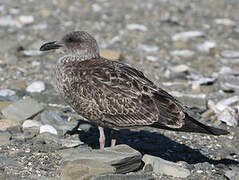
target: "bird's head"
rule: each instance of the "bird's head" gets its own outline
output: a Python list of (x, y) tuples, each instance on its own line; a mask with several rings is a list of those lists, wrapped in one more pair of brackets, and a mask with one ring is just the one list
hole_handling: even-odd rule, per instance
[(94, 58), (98, 58), (99, 56), (99, 49), (96, 41), (89, 33), (82, 31), (73, 31), (75, 32), (71, 32), (65, 35), (61, 40), (49, 42), (44, 44), (40, 47), (40, 51), (46, 51), (55, 49), (59, 49), (62, 50), (65, 55), (76, 56), (77, 58), (77, 56), (84, 60)]

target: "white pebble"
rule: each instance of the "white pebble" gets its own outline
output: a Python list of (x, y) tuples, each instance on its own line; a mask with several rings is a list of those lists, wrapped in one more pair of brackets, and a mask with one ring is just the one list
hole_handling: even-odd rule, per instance
[(216, 43), (212, 41), (205, 41), (204, 43), (196, 45), (196, 47), (199, 51), (204, 52), (209, 52), (209, 50), (215, 47)]
[(43, 125), (41, 126), (40, 127), (40, 134), (46, 132), (57, 135), (57, 131), (56, 130), (53, 126), (49, 125)]
[(215, 19), (215, 23), (219, 25), (231, 26), (235, 26), (236, 24), (236, 22), (231, 20), (232, 19), (221, 18), (223, 19)]
[(101, 6), (97, 4), (93, 4), (92, 6), (92, 10), (95, 12), (98, 12), (102, 10), (102, 7)]
[(148, 52), (153, 52), (158, 51), (159, 48), (157, 46), (153, 46), (145, 45), (141, 44), (143, 45), (139, 45), (138, 48), (140, 50), (142, 50)]
[(30, 16), (24, 15), (21, 16), (20, 15), (18, 19), (21, 24), (30, 24), (34, 22), (34, 17), (29, 15)]
[(239, 58), (239, 51), (229, 50), (225, 50), (221, 52), (221, 56), (225, 58)]
[(44, 82), (40, 81), (35, 81), (37, 82), (34, 82), (27, 87), (26, 90), (27, 91), (32, 93), (35, 92), (41, 92), (45, 90), (45, 86)]
[(221, 67), (221, 68), (219, 72), (221, 74), (231, 74), (233, 70), (229, 67), (225, 66)]
[(154, 62), (157, 61), (157, 57), (153, 56), (146, 56), (147, 60)]
[(3, 89), (1, 90), (0, 91), (0, 96), (4, 96), (4, 97), (8, 96), (12, 96), (16, 94), (16, 92), (12, 90), (8, 89)]
[(10, 16), (2, 16), (4, 17), (0, 17), (0, 26), (15, 26), (19, 28), (23, 26), (19, 23), (19, 22), (15, 20)]
[(187, 32), (183, 32), (175, 34), (172, 38), (173, 41), (183, 40), (187, 40), (191, 38), (197, 37), (201, 37), (204, 36), (204, 33), (200, 31), (189, 31)]
[(41, 125), (41, 123), (35, 120), (27, 120), (23, 122), (22, 126), (23, 130), (25, 128), (37, 127), (40, 127)]
[(175, 50), (170, 52), (171, 55), (174, 56), (189, 57), (193, 56), (194, 54), (194, 52), (190, 50), (184, 49), (186, 50)]
[(25, 51), (21, 51), (24, 55), (29, 56), (39, 56), (43, 54), (43, 52), (38, 50), (23, 50)]
[(141, 24), (129, 24), (125, 27), (129, 30), (135, 30), (146, 31), (149, 29), (147, 27)]
[(181, 72), (185, 72), (189, 71), (190, 68), (186, 65), (185, 64), (181, 64), (173, 67), (172, 68), (171, 70), (174, 72), (178, 72), (177, 73)]

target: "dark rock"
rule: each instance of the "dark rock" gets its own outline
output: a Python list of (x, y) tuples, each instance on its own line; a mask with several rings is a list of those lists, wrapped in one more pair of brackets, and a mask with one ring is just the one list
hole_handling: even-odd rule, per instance
[[(60, 151), (60, 153), (63, 157), (64, 166), (62, 168), (65, 173), (66, 166), (70, 172), (69, 166), (74, 168), (72, 173), (75, 172), (79, 176), (79, 172), (81, 169), (83, 177), (88, 177), (99, 174), (112, 173), (125, 173), (134, 171), (138, 169), (141, 165), (141, 154), (137, 151), (133, 149), (126, 145), (119, 145), (112, 148), (106, 148), (103, 150), (92, 150), (84, 148), (72, 149), (68, 149)], [(75, 176), (73, 173), (70, 177)], [(87, 172), (83, 169), (88, 169)], [(76, 170), (78, 167), (78, 171)], [(74, 164), (74, 166), (71, 165)]]

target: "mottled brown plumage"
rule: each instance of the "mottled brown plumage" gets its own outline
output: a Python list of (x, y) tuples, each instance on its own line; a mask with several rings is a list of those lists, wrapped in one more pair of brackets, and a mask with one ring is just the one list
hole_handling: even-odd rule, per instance
[(43, 50), (55, 49), (59, 48), (63, 50), (64, 55), (57, 63), (56, 71), (57, 87), (58, 90), (67, 103), (73, 107), (73, 109), (87, 119), (94, 122), (102, 127), (106, 127), (115, 129), (128, 128), (139, 126), (151, 126), (175, 130), (181, 130), (195, 132), (199, 132), (217, 135), (226, 134), (226, 131), (211, 127), (206, 126), (200, 123), (188, 116), (180, 102), (165, 91), (157, 86), (151, 81), (145, 77), (143, 73), (127, 65), (117, 62), (108, 60), (100, 57), (98, 47), (95, 39), (87, 33), (82, 31), (77, 31), (65, 35), (62, 40), (44, 44), (40, 49)]

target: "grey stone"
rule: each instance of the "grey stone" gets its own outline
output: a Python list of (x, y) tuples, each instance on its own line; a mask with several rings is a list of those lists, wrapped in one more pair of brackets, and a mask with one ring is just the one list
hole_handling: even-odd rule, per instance
[(43, 107), (38, 102), (33, 99), (29, 97), (24, 98), (26, 99), (22, 99), (18, 101), (15, 103), (11, 104), (2, 110), (3, 115), (7, 118), (10, 119), (15, 119), (19, 121), (22, 121), (31, 117), (43, 110)]
[(138, 174), (140, 173), (135, 173), (131, 174), (110, 174), (95, 176), (90, 178), (90, 180), (155, 180), (156, 178), (155, 176), (151, 174), (142, 173)]
[(190, 94), (186, 93), (188, 94), (181, 93), (177, 91), (173, 91), (169, 93), (174, 96), (177, 99), (182, 102), (185, 106), (192, 107), (196, 107), (202, 109), (206, 109), (207, 101), (206, 95), (204, 94)]
[(229, 177), (229, 180), (239, 180), (239, 167), (232, 167), (231, 170), (227, 170), (225, 173), (225, 175), (228, 179)]
[(239, 96), (232, 96), (234, 97), (230, 97), (226, 99), (224, 99), (218, 102), (215, 106), (216, 109), (220, 111), (222, 111), (228, 107), (234, 104), (239, 104)]
[(92, 150), (86, 149), (80, 150), (68, 149), (60, 151), (60, 153), (63, 157), (63, 162), (67, 163), (78, 162), (83, 162), (79, 160), (95, 161), (96, 163), (101, 162), (99, 163), (103, 165), (105, 164), (113, 168), (113, 173), (124, 173), (131, 172), (136, 170), (140, 167), (141, 163), (141, 154), (137, 151), (126, 145), (118, 145), (112, 148), (106, 148), (103, 150)]
[(74, 120), (70, 121), (67, 120), (67, 118), (63, 118), (60, 114), (54, 111), (50, 110), (51, 111), (46, 111), (41, 114), (41, 122), (44, 124), (48, 124), (54, 127), (58, 132), (58, 133), (65, 134), (66, 132), (71, 130), (77, 126), (78, 122)]
[(11, 135), (9, 132), (5, 131), (0, 131), (0, 146), (9, 144), (9, 142)]
[(147, 172), (150, 165), (150, 168), (152, 168), (153, 172), (157, 174), (162, 174), (169, 175), (174, 177), (185, 178), (190, 175), (190, 171), (189, 170), (182, 167), (181, 167), (175, 163), (167, 161), (158, 157), (153, 156), (146, 154), (145, 154), (142, 159), (143, 160), (145, 164), (144, 168)]
[(19, 170), (24, 170), (24, 166), (19, 163), (16, 161), (10, 158), (9, 158), (3, 154), (1, 152), (0, 154), (0, 163), (1, 161), (0, 165), (0, 169), (5, 168), (9, 168)]
[(219, 120), (226, 123), (228, 125), (233, 127), (237, 127), (239, 124), (239, 106), (235, 107), (228, 107), (221, 112), (217, 115), (218, 119)]

